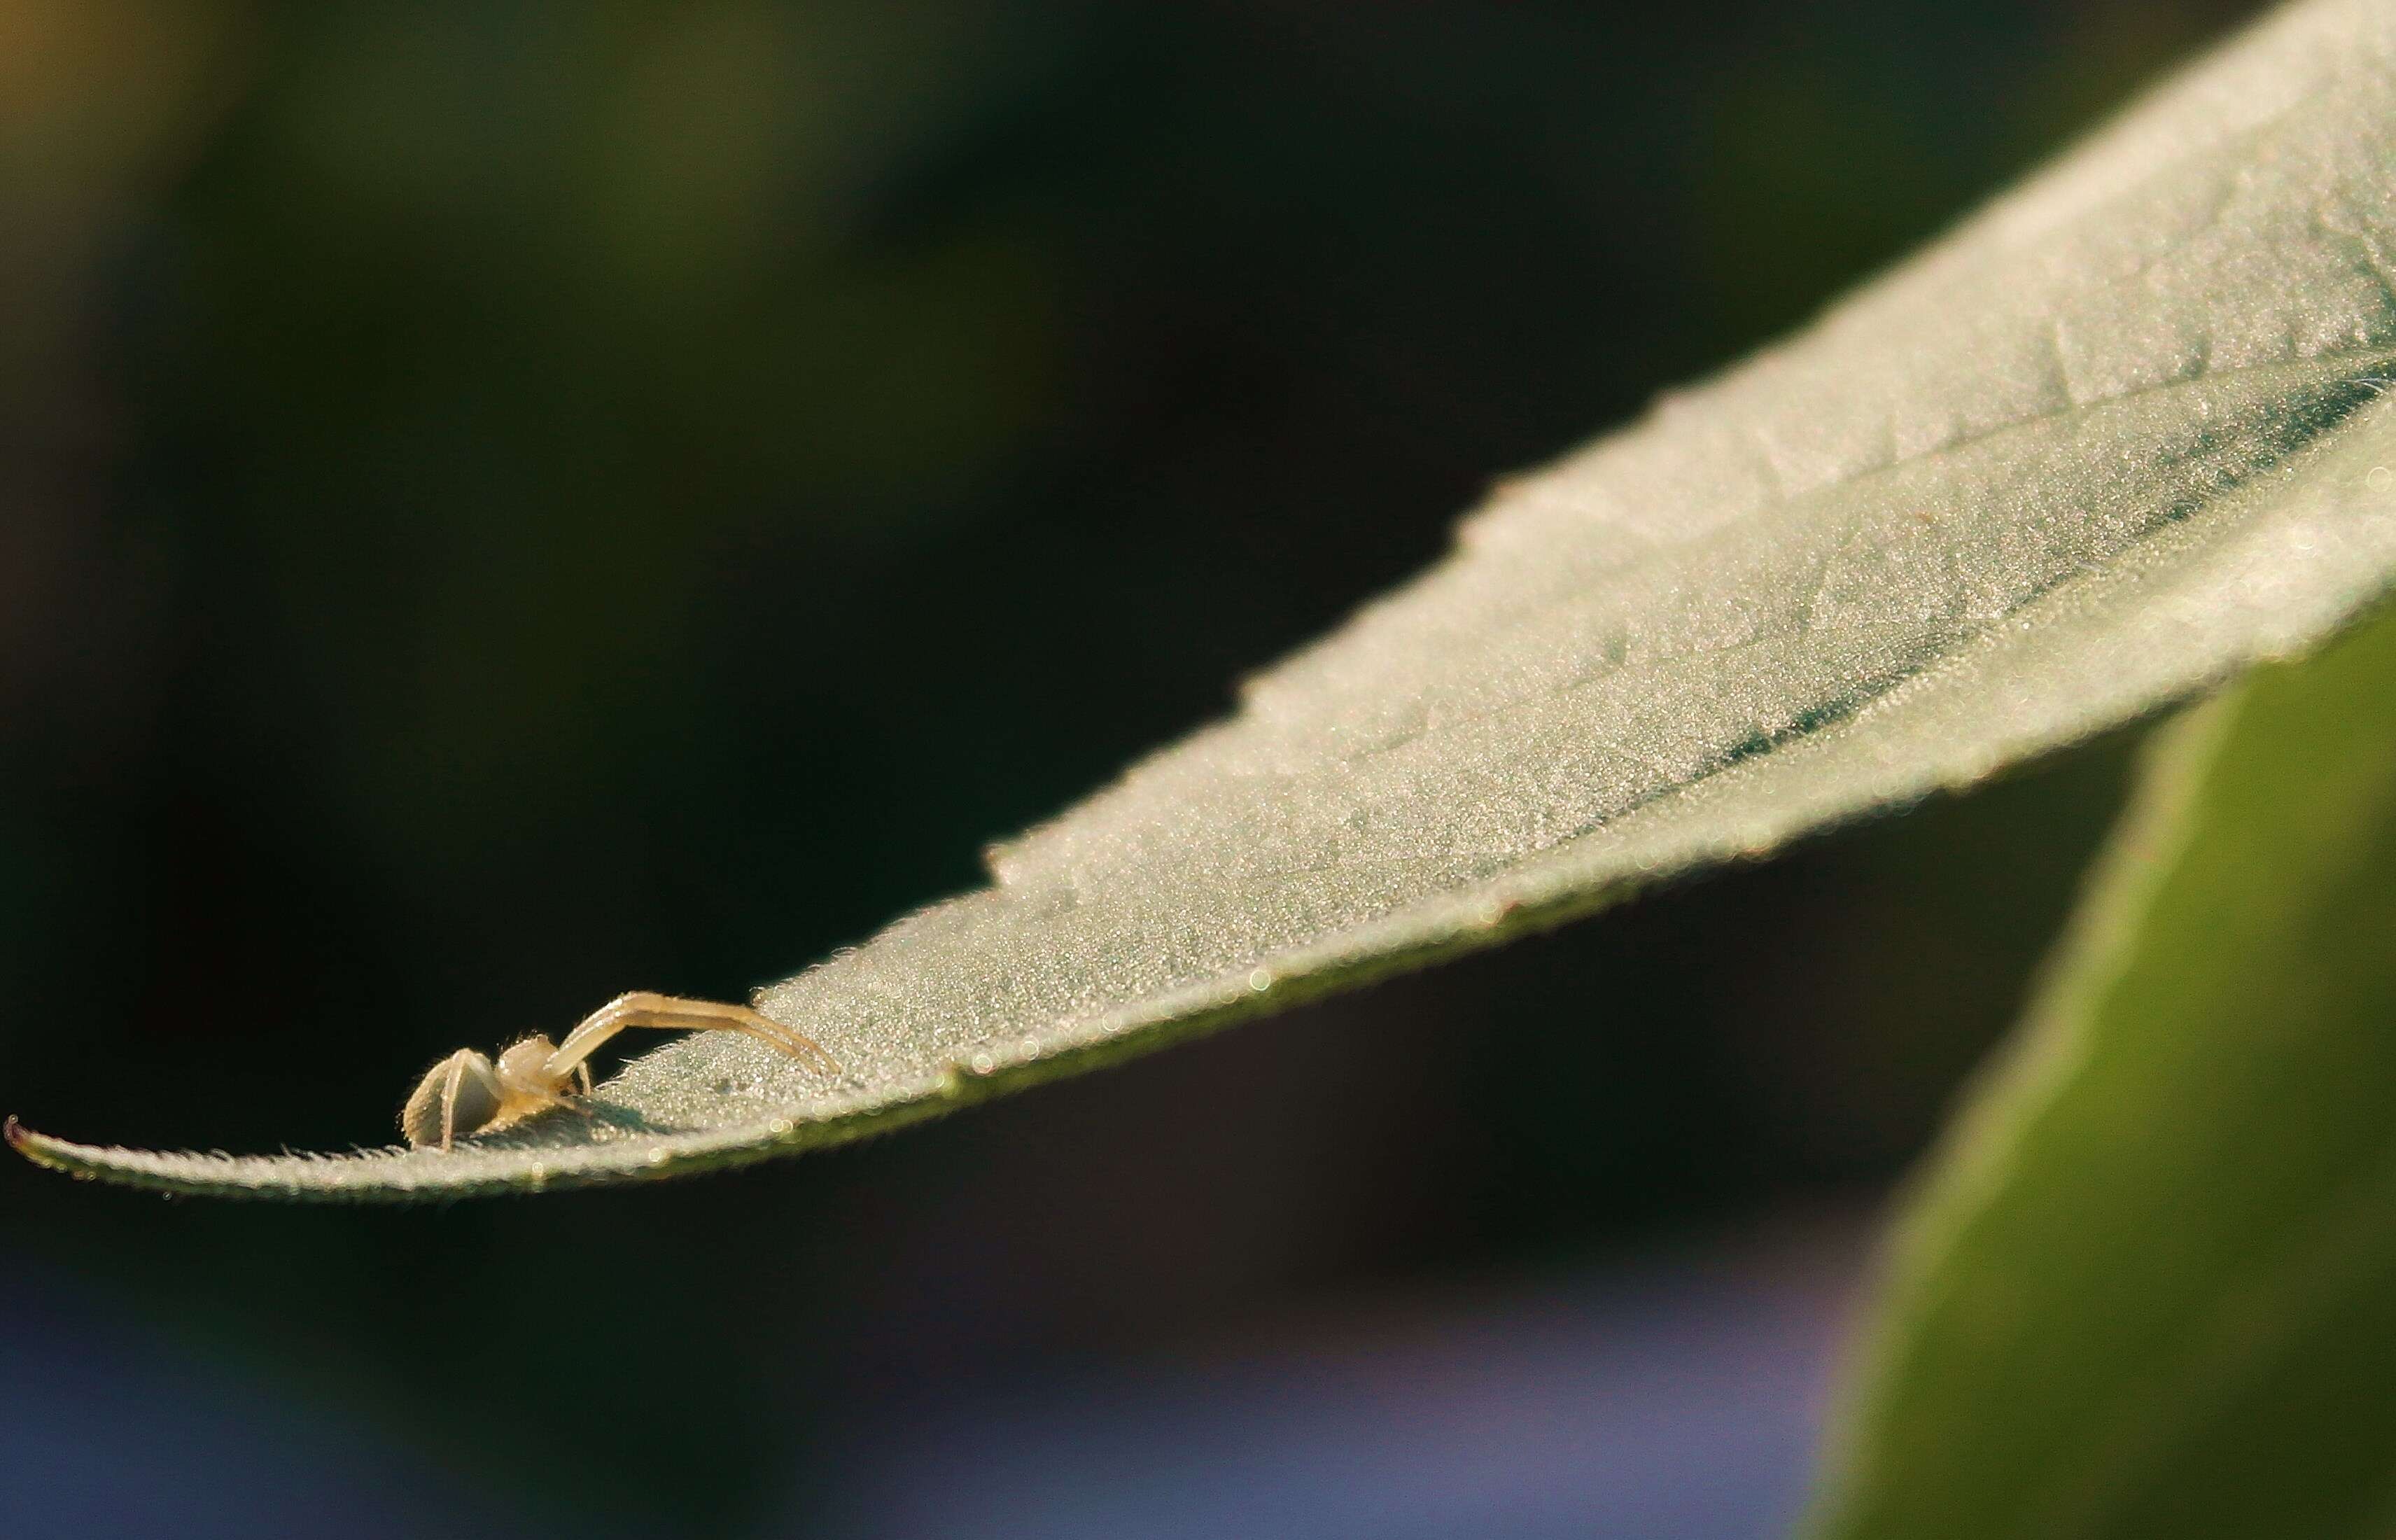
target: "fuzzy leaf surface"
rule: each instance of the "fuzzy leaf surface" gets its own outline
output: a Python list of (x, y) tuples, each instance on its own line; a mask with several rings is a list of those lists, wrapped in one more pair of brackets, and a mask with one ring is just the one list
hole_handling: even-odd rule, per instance
[(760, 992), (760, 1007), (817, 1039), (842, 1065), (822, 1074), (746, 1042), (686, 1039), (644, 1056), (602, 1088), (595, 1117), (551, 1116), (456, 1150), (233, 1158), (97, 1148), (18, 1131), (25, 1153), (76, 1173), (177, 1190), (291, 1198), (409, 1199), (619, 1180), (738, 1162), (872, 1132), (1593, 909), (1643, 884), (1953, 787), (2311, 644), (2387, 589), (2396, 570), (2396, 426), (2380, 396), (2396, 367), (2396, 12), (2359, 0), (2311, 0), (2235, 40), (2060, 162), (1787, 341), (1657, 404), (1644, 419), (1500, 490), (1465, 523), (1450, 557), (1245, 686), (1237, 713), (1132, 767), (1117, 784), (991, 854), (992, 885), (909, 915), (864, 945)]

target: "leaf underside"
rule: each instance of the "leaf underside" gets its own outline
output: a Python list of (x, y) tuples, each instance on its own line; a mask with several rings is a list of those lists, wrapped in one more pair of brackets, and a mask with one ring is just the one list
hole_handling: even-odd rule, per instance
[(246, 1157), (100, 1148), (11, 1129), (25, 1154), (79, 1175), (179, 1191), (299, 1199), (409, 1200), (624, 1180), (740, 1162), (872, 1133), (1591, 910), (1643, 884), (1978, 778), (2319, 641), (2396, 578), (2396, 424), (2381, 399), (2396, 362), (2396, 16), (2364, 0), (2314, 0), (2252, 31), (2067, 158), (1788, 341), (1657, 405), (1643, 421), (1498, 490), (1443, 563), (1244, 687), (1237, 714), (1136, 765), (1114, 786), (991, 854), (992, 885), (910, 915), (864, 945), (759, 993), (759, 1007), (822, 1042), (843, 1068), (824, 1074), (722, 1033), (669, 1043), (600, 1088), (593, 1117), (550, 1116), (452, 1150)]

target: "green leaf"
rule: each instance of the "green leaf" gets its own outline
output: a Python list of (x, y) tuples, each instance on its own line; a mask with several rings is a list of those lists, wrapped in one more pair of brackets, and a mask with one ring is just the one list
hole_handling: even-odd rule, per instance
[(1646, 883), (1954, 786), (2312, 643), (2385, 589), (2396, 568), (2396, 509), (2371, 475), (2396, 456), (2396, 422), (2376, 397), (2396, 364), (2396, 84), (2385, 7), (2320, 0), (2277, 18), (1791, 340), (1657, 405), (1643, 422), (1498, 491), (1443, 564), (1246, 686), (1237, 715), (1134, 767), (1120, 783), (992, 855), (994, 885), (931, 908), (759, 997), (762, 1008), (821, 1041), (844, 1068), (826, 1075), (720, 1034), (665, 1046), (602, 1088), (598, 1118), (552, 1117), (454, 1151), (230, 1159), (98, 1148), (19, 1132), (20, 1149), (69, 1171), (178, 1190), (310, 1198), (411, 1198), (621, 1179), (740, 1162), (876, 1131), (1591, 910)]
[(2396, 1510), (2396, 613), (2301, 666), (2269, 670), (2184, 717), (2152, 746), (2139, 792), (2106, 856), (2023, 1038), (1966, 1113), (1899, 1228), (1886, 1302), (1816, 1531), (1824, 1537), (2311, 1536), (2386, 1533)]

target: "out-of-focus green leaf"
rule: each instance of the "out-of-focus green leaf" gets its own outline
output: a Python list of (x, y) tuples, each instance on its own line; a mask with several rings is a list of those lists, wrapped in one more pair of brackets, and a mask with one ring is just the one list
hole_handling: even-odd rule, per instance
[(2104, 860), (2020, 1042), (1963, 1117), (1897, 1231), (1894, 1274), (1817, 1531), (1826, 1537), (2296, 1537), (2384, 1533), (2396, 1520), (2396, 616), (2388, 616), (2301, 666), (2269, 668), (2175, 724), (2151, 748), (2141, 789)]
[[(1790, 341), (1657, 406), (1644, 421), (1500, 490), (1442, 564), (1246, 686), (1239, 714), (1136, 766), (1119, 784), (992, 855), (992, 886), (936, 906), (759, 997), (763, 1008), (821, 1041), (842, 1068), (823, 1074), (745, 1042), (693, 1039), (648, 1055), (603, 1089), (595, 1118), (552, 1117), (456, 1150), (234, 1159), (94, 1148), (20, 1132), (25, 1152), (72, 1171), (180, 1191), (392, 1200), (622, 1179), (730, 1163), (872, 1132), (1588, 911), (1644, 883), (1976, 778), (2314, 641), (2386, 589), (2396, 571), (2396, 511), (2369, 478), (2396, 456), (2396, 419), (2377, 397), (2396, 363), (2396, 15), (2358, 0), (2314, 0), (2249, 34), (2067, 159)], [(1072, 605), (1072, 592), (1031, 592), (1025, 605)]]

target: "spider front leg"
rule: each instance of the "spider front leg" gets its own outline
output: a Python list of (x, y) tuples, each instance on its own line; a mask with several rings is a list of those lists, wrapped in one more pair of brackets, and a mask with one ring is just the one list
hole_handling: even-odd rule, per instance
[(827, 1070), (839, 1067), (822, 1048), (799, 1032), (748, 1007), (637, 990), (618, 997), (578, 1024), (546, 1062), (546, 1073), (562, 1082), (569, 1072), (578, 1074), (586, 1095), (590, 1090), (587, 1057), (618, 1033), (628, 1029), (739, 1031)]

